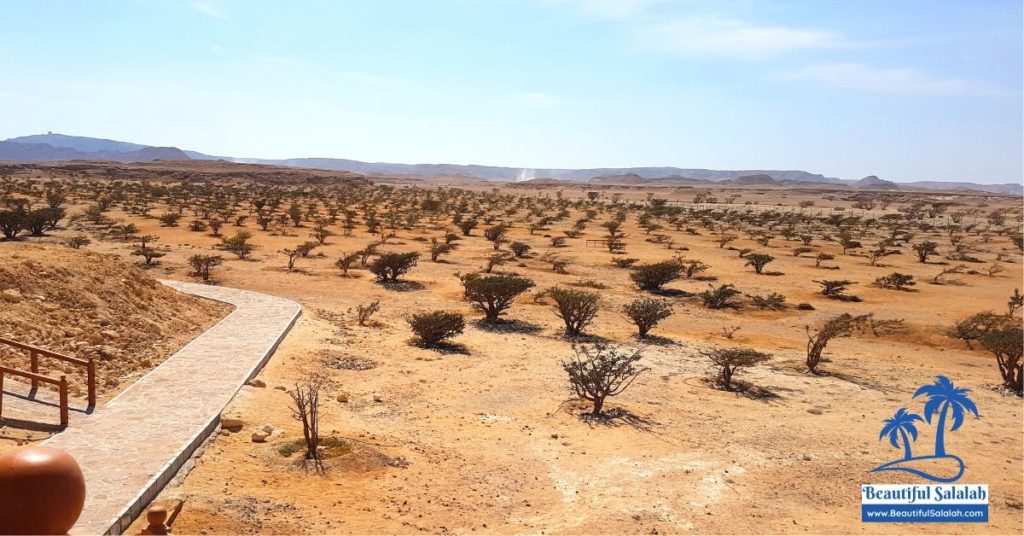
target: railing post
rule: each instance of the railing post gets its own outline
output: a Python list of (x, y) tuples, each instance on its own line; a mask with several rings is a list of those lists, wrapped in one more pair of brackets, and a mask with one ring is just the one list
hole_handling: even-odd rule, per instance
[(3, 402), (3, 392), (4, 374), (2, 370), (0, 370), (0, 420), (2, 420)]
[(95, 358), (89, 358), (87, 365), (88, 398), (88, 405), (91, 407), (95, 407), (96, 403), (96, 379)]
[[(38, 356), (36, 350), (30, 350), (30, 371), (33, 373), (38, 373)], [(38, 382), (35, 378), (31, 378), (31, 388), (34, 390), (38, 388)]]
[(63, 428), (67, 427), (69, 423), (68, 406), (68, 389), (66, 376), (61, 375), (59, 383), (60, 405), (60, 419), (61, 427)]

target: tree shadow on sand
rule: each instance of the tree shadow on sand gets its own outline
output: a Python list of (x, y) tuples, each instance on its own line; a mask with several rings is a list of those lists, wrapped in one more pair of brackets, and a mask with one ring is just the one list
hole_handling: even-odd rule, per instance
[(653, 433), (654, 427), (659, 425), (658, 421), (637, 415), (624, 408), (614, 408), (595, 415), (588, 411), (579, 414), (578, 418), (592, 427), (600, 426), (609, 427), (613, 427), (624, 425), (646, 433)]
[(473, 323), (480, 330), (493, 333), (504, 333), (535, 334), (540, 332), (544, 329), (540, 325), (521, 320), (516, 320), (500, 319), (495, 321), (491, 321), (484, 319), (479, 319)]
[(410, 292), (422, 290), (426, 288), (424, 284), (415, 281), (401, 280), (395, 281), (387, 281), (377, 282), (380, 286), (387, 290), (395, 292)]

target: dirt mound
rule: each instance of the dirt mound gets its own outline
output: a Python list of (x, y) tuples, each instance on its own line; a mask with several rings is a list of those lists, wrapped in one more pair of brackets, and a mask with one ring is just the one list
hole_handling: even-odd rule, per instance
[[(101, 398), (108, 398), (139, 376), (157, 365), (229, 312), (229, 306), (185, 295), (164, 286), (148, 275), (114, 256), (53, 246), (8, 243), (0, 245), (0, 336), (72, 356), (97, 358), (98, 390)], [(86, 386), (83, 368), (44, 358), (40, 361), (40, 372), (53, 376), (67, 374), (73, 392), (81, 396)], [(28, 370), (29, 360), (23, 351), (0, 345), (0, 364)]]

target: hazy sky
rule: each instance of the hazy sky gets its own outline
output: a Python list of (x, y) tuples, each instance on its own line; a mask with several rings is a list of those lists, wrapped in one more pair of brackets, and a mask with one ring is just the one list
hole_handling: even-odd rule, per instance
[(892, 180), (961, 179), (983, 182), (1020, 182), (1022, 175), (1022, 14), (1020, 1), (848, 1), (522, 0), (324, 1), (184, 0), (0, 1), (0, 139), (48, 131), (186, 148), (217, 155), (275, 158), (309, 156), (350, 158), (370, 161), (472, 163), (529, 167), (583, 167), (657, 165), (727, 169), (801, 169), (847, 179), (873, 174)]

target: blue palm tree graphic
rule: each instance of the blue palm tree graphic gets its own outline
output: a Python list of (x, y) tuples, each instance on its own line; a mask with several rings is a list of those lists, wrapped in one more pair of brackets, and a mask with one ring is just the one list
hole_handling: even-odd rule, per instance
[(928, 398), (923, 411), (926, 421), (931, 424), (933, 415), (938, 411), (939, 415), (937, 426), (935, 449), (935, 456), (940, 457), (946, 455), (944, 442), (945, 430), (945, 423), (948, 413), (952, 411), (953, 424), (949, 431), (956, 431), (963, 424), (965, 416), (965, 409), (979, 418), (978, 410), (974, 402), (970, 400), (967, 394), (971, 390), (967, 388), (958, 388), (945, 376), (939, 375), (933, 384), (920, 387), (914, 394), (914, 398), (925, 394)]
[[(946, 453), (945, 444), (946, 420), (951, 416), (952, 422), (949, 431), (957, 431), (963, 424), (967, 414), (971, 413), (980, 418), (977, 406), (969, 397), (970, 388), (957, 388), (950, 379), (942, 375), (938, 375), (934, 383), (920, 387), (915, 393), (913, 398), (923, 395), (927, 397), (923, 411), (924, 418), (900, 408), (892, 418), (883, 420), (884, 426), (880, 434), (880, 440), (887, 436), (891, 444), (898, 449), (901, 442), (904, 448), (904, 458), (880, 465), (870, 472), (897, 471), (910, 473), (934, 482), (955, 482), (965, 473), (965, 465), (962, 459), (955, 455)], [(923, 420), (932, 425), (934, 415), (938, 415), (936, 426), (935, 452), (931, 455), (912, 457), (910, 441), (917, 439), (917, 430), (915, 422)], [(929, 472), (929, 467), (943, 466), (942, 461), (947, 468), (952, 462), (956, 467), (954, 476), (943, 476)], [(945, 475), (952, 471), (943, 471)]]
[(925, 420), (920, 416), (913, 413), (908, 413), (905, 408), (900, 408), (893, 417), (883, 421), (885, 425), (880, 433), (879, 440), (881, 440), (887, 436), (890, 442), (894, 448), (898, 448), (901, 441), (905, 450), (904, 460), (908, 460), (912, 459), (910, 439), (908, 439), (908, 434), (915, 442), (918, 436), (918, 432), (914, 422)]

